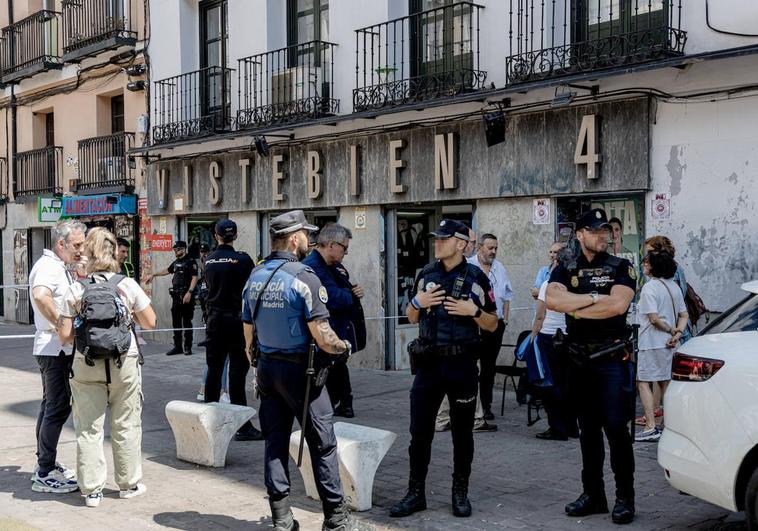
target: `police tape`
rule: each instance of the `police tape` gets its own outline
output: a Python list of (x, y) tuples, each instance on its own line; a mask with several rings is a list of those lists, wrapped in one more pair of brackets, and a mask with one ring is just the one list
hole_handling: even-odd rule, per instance
[(13, 289), (11, 288), (21, 289), (21, 288), (25, 289), (29, 288), (29, 285), (19, 284), (14, 284), (12, 285), (0, 285), (0, 289)]

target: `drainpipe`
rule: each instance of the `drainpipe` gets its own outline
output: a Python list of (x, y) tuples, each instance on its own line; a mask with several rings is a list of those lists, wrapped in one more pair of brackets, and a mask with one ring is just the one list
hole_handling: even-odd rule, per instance
[[(8, 181), (8, 188), (9, 196), (15, 200), (14, 188), (12, 185), (16, 178), (15, 171), (16, 167), (15, 164), (17, 156), (17, 102), (15, 92), (15, 84), (12, 83), (10, 88), (11, 90), (10, 104), (11, 112), (11, 139), (12, 149), (9, 164), (7, 169), (9, 178), (12, 173), (13, 179)], [(9, 25), (14, 24), (13, 0), (8, 0)], [(13, 39), (11, 39), (11, 57), (14, 57), (13, 43)]]

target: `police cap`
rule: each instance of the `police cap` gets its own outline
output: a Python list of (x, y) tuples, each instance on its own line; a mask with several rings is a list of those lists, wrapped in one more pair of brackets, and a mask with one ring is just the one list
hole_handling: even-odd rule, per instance
[(231, 238), (237, 236), (237, 226), (235, 222), (227, 218), (225, 218), (218, 221), (215, 226), (215, 233), (223, 238)]
[(277, 216), (270, 221), (270, 232), (275, 235), (283, 235), (298, 231), (298, 230), (317, 231), (318, 227), (308, 223), (302, 210), (293, 210)]
[(187, 248), (187, 244), (186, 241), (180, 240), (178, 240), (174, 243), (173, 248), (173, 249), (182, 248)]
[(451, 219), (443, 219), (440, 223), (436, 231), (430, 233), (430, 236), (441, 239), (446, 239), (451, 237), (455, 237), (465, 241), (470, 241), (468, 227), (459, 221)]
[(201, 252), (210, 252), (210, 248), (208, 244), (202, 243), (201, 245), (200, 243), (199, 250)]
[(600, 208), (595, 208), (581, 215), (576, 221), (576, 230), (584, 229), (597, 230), (604, 228), (611, 228), (607, 218), (606, 212)]

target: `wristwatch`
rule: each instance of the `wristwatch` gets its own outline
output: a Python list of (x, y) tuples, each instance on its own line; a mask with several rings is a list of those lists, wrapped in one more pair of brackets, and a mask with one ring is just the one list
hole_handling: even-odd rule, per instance
[(592, 304), (594, 304), (598, 302), (599, 298), (599, 294), (595, 291), (589, 293), (592, 299)]
[(345, 344), (347, 350), (346, 351), (346, 355), (349, 357), (351, 355), (352, 351), (352, 347), (351, 343), (347, 340), (343, 340), (343, 341)]
[(474, 319), (479, 318), (482, 314), (483, 313), (481, 308), (479, 307), (477, 307), (477, 310), (473, 317)]

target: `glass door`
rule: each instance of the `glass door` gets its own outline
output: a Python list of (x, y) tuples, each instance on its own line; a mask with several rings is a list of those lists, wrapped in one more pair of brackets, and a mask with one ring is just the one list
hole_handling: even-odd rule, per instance
[(207, 0), (201, 3), (201, 69), (199, 82), (202, 92), (202, 115), (208, 119), (208, 126), (214, 129), (222, 129), (229, 125), (228, 121), (231, 113), (231, 103), (228, 98), (231, 93), (231, 77), (226, 70), (227, 64), (228, 23), (227, 18), (227, 0)]

